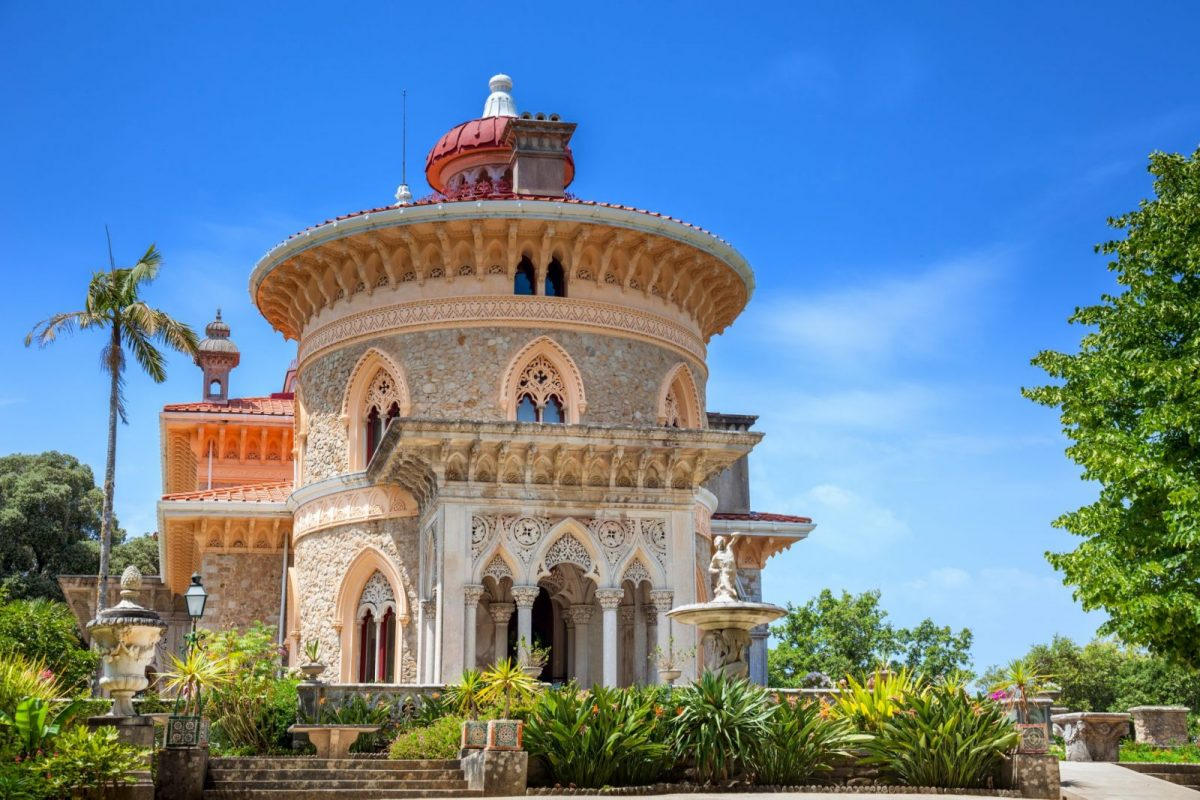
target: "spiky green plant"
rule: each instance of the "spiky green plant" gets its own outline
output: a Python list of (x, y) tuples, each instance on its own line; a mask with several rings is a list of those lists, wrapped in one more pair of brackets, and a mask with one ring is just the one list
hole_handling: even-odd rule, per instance
[(55, 675), (47, 669), (43, 659), (32, 659), (18, 652), (0, 653), (0, 709), (10, 712), (15, 711), (17, 704), (25, 698), (32, 697), (49, 701), (64, 694), (64, 689)]
[(459, 681), (447, 687), (446, 698), (450, 706), (454, 708), (459, 715), (471, 720), (477, 720), (479, 715), (481, 703), (481, 696), (485, 688), (485, 685), (481, 671), (474, 669), (467, 669), (463, 673)]
[(875, 732), (898, 712), (908, 698), (923, 691), (925, 687), (924, 679), (905, 669), (894, 672), (877, 669), (872, 676), (860, 682), (852, 676), (847, 676), (844, 686), (837, 696), (830, 710), (834, 717), (850, 720), (858, 730), (869, 733)]
[(906, 785), (952, 788), (983, 787), (1005, 753), (1018, 743), (1019, 735), (1002, 707), (989, 700), (973, 700), (961, 687), (937, 686), (909, 696), (900, 711), (882, 724), (874, 737), (863, 745), (869, 754), (866, 762), (880, 766), (886, 776)]
[(486, 703), (499, 703), (502, 699), (504, 706), (504, 719), (510, 717), (513, 700), (521, 702), (530, 698), (534, 695), (538, 687), (537, 681), (525, 674), (513, 660), (507, 658), (498, 662), (483, 673), (482, 679), (485, 685), (479, 699)]
[(850, 748), (869, 739), (868, 735), (857, 733), (849, 720), (830, 717), (821, 701), (799, 699), (794, 702), (779, 696), (777, 708), (768, 723), (768, 731), (755, 763), (758, 782), (763, 785), (797, 785), (809, 782), (817, 775), (831, 771), (836, 759), (850, 756)]
[(733, 678), (707, 671), (694, 683), (677, 691), (673, 697), (678, 709), (674, 724), (673, 745), (677, 758), (694, 760), (697, 777), (703, 783), (720, 783), (738, 775), (752, 771), (762, 743), (768, 734), (768, 723), (775, 709), (765, 690), (744, 679)]
[(1052, 675), (1042, 674), (1037, 671), (1032, 661), (1024, 659), (1015, 659), (1007, 665), (1000, 680), (988, 687), (993, 696), (1002, 695), (1001, 701), (1009, 709), (1015, 711), (1018, 722), (1027, 722), (1029, 699), (1044, 691)]

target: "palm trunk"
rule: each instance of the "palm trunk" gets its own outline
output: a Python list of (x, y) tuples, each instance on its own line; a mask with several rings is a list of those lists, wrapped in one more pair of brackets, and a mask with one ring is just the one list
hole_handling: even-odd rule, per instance
[[(113, 522), (113, 509), (115, 489), (115, 464), (119, 395), (119, 363), (115, 359), (109, 364), (111, 381), (107, 449), (100, 545), (96, 613), (107, 607), (109, 570)], [(121, 345), (119, 324), (114, 320), (111, 345), (114, 353), (119, 352)]]

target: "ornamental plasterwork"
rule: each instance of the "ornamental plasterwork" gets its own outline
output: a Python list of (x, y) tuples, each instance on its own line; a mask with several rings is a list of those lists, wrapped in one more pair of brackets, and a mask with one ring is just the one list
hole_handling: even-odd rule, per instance
[(636, 588), (641, 582), (653, 583), (652, 579), (649, 572), (643, 563), (639, 560), (635, 560), (627, 567), (621, 581), (630, 581)]
[(543, 562), (547, 571), (560, 564), (570, 563), (579, 567), (586, 573), (591, 571), (593, 562), (591, 557), (586, 548), (569, 533), (560, 537), (548, 550)]
[(331, 526), (384, 518), (415, 515), (417, 508), (412, 499), (402, 488), (395, 486), (378, 486), (369, 488), (350, 490), (315, 499), (300, 506), (294, 514), (293, 531), (298, 536)]
[(539, 543), (549, 527), (549, 520), (545, 518), (521, 517), (511, 522), (508, 527), (510, 537), (521, 549), (531, 550)]
[(541, 326), (554, 323), (597, 329), (635, 338), (647, 338), (682, 351), (704, 363), (707, 350), (702, 339), (684, 326), (651, 313), (606, 303), (576, 299), (498, 296), (485, 297), (429, 299), (360, 312), (322, 326), (303, 339), (299, 354), (300, 367), (322, 350), (357, 338), (374, 336), (382, 332), (446, 327), (456, 325), (537, 324)]
[(518, 399), (528, 394), (539, 409), (545, 406), (551, 397), (556, 397), (565, 408), (567, 400), (566, 388), (557, 367), (544, 355), (538, 355), (526, 365), (517, 381), (516, 395)]
[(498, 555), (493, 557), (486, 568), (483, 573), (483, 577), (491, 577), (498, 582), (503, 578), (514, 579), (513, 573), (507, 563)]
[(667, 566), (667, 534), (665, 521), (661, 519), (641, 519), (640, 524), (640, 530), (642, 538), (646, 545), (648, 550), (665, 570)]
[(368, 410), (372, 407), (376, 408), (380, 416), (386, 417), (393, 404), (401, 408), (401, 399), (396, 387), (395, 379), (385, 370), (380, 368), (373, 378), (365, 396), (364, 409)]
[(616, 564), (622, 554), (632, 542), (633, 536), (633, 523), (627, 520), (593, 519), (588, 522), (588, 528), (594, 540), (602, 546), (606, 558), (610, 564)]
[(369, 607), (374, 616), (378, 617), (390, 606), (394, 608), (395, 600), (391, 585), (377, 569), (364, 585), (360, 600), (360, 615), (362, 607)]
[(478, 515), (472, 515), (471, 540), (471, 548), (473, 557), (478, 558), (483, 551), (487, 548), (495, 535), (498, 523), (498, 519), (494, 516)]

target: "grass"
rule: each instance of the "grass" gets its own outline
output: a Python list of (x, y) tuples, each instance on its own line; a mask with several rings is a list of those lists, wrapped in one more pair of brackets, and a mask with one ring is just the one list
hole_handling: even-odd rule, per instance
[(1129, 742), (1123, 742), (1120, 748), (1119, 761), (1124, 762), (1183, 763), (1200, 763), (1200, 746), (1194, 743), (1172, 748), (1159, 748), (1144, 744)]

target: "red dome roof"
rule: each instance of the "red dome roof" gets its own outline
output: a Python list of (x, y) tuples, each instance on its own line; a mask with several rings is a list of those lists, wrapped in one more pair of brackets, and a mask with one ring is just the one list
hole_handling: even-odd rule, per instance
[[(512, 150), (511, 146), (504, 143), (504, 134), (511, 116), (474, 119), (457, 125), (441, 137), (428, 154), (425, 168), (427, 181), (435, 191), (445, 192), (443, 174), (449, 165), (463, 156), (494, 152), (502, 155), (505, 161)], [(566, 155), (566, 172), (564, 186), (570, 184), (574, 175), (573, 158), (568, 147)]]

